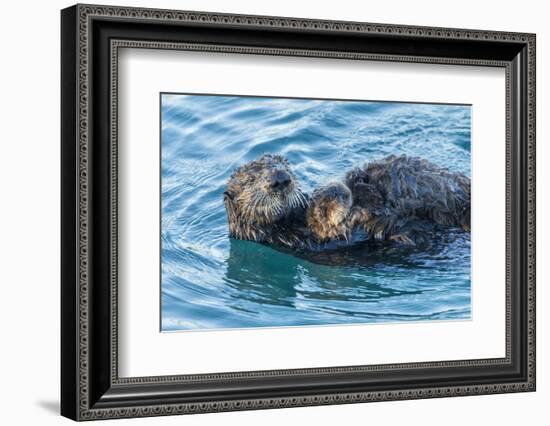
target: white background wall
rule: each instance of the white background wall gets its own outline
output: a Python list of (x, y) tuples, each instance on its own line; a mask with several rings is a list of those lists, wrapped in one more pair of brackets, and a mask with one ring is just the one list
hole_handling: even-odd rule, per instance
[[(59, 92), (59, 9), (69, 6), (71, 2), (56, 0), (46, 2), (13, 0), (2, 5), (0, 83), (0, 183), (2, 202), (0, 206), (0, 397), (2, 424), (69, 424), (68, 420), (58, 416), (59, 392)], [(550, 272), (550, 228), (544, 220), (550, 213), (550, 201), (545, 186), (550, 185), (550, 150), (547, 143), (550, 129), (545, 118), (550, 114), (548, 83), (550, 72), (550, 29), (544, 0), (494, 1), (465, 0), (452, 2), (418, 0), (378, 1), (339, 0), (330, 2), (286, 0), (268, 1), (238, 0), (210, 0), (112, 1), (104, 0), (102, 4), (122, 4), (136, 6), (390, 23), (532, 32), (537, 33), (538, 181), (538, 292), (538, 391), (534, 393), (290, 409), (147, 419), (119, 420), (119, 424), (179, 424), (196, 425), (317, 424), (322, 425), (355, 423), (424, 425), (462, 425), (491, 423), (502, 425), (547, 424), (550, 396), (549, 315), (545, 310), (550, 308), (549, 292), (546, 288)]]

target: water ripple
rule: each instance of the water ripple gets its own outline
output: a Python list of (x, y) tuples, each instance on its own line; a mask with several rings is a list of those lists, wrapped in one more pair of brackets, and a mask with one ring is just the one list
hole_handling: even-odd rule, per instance
[(265, 153), (279, 153), (287, 156), (304, 190), (309, 191), (327, 180), (342, 178), (346, 170), (372, 159), (395, 153), (422, 156), (452, 170), (470, 175), (470, 108), (462, 106), (371, 102), (343, 102), (220, 96), (162, 95), (162, 182), (161, 252), (162, 256), (162, 330), (175, 330), (405, 321), (466, 319), (470, 317), (470, 234), (450, 232), (426, 250), (386, 250), (379, 252), (359, 252), (320, 253), (316, 259), (304, 259), (251, 242), (230, 240), (222, 199), (226, 181), (234, 168)]

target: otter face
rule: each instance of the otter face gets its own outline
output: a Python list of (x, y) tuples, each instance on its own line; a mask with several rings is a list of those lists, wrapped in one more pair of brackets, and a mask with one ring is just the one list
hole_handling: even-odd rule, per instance
[(258, 159), (238, 168), (229, 179), (224, 196), (224, 202), (228, 215), (231, 236), (241, 239), (248, 239), (260, 241), (263, 235), (262, 228), (274, 223), (286, 216), (296, 207), (306, 207), (307, 203), (306, 199), (299, 187), (295, 176), (291, 170), (288, 161), (283, 156), (267, 154)]
[(321, 242), (333, 239), (348, 238), (349, 228), (346, 223), (353, 201), (351, 192), (345, 184), (338, 182), (333, 182), (315, 190), (312, 195), (306, 214), (306, 219), (308, 228), (315, 236)]

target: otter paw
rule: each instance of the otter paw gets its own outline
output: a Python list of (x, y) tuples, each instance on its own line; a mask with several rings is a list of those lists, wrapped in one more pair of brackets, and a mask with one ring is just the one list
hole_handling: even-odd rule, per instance
[(416, 246), (416, 243), (410, 238), (407, 235), (403, 234), (397, 234), (389, 237), (389, 239), (400, 244), (406, 245), (409, 246)]
[(364, 226), (371, 218), (368, 210), (362, 207), (354, 206), (351, 210), (349, 216), (347, 220), (350, 228), (357, 226)]

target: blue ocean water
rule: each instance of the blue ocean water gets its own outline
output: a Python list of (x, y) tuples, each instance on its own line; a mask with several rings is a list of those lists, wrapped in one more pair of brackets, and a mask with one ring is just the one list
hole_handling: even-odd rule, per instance
[(230, 240), (222, 196), (227, 179), (235, 168), (266, 153), (283, 154), (289, 159), (303, 189), (308, 192), (323, 182), (340, 178), (353, 166), (391, 154), (405, 154), (424, 157), (441, 166), (470, 175), (471, 110), (469, 106), (383, 102), (360, 102), (252, 97), (161, 94), (161, 298), (161, 331), (255, 327), (271, 327), (432, 320), (468, 319), (471, 315), (470, 235), (460, 232), (446, 234), (428, 249), (396, 249), (382, 252), (344, 252), (333, 258), (314, 260), (300, 258), (253, 242)]

